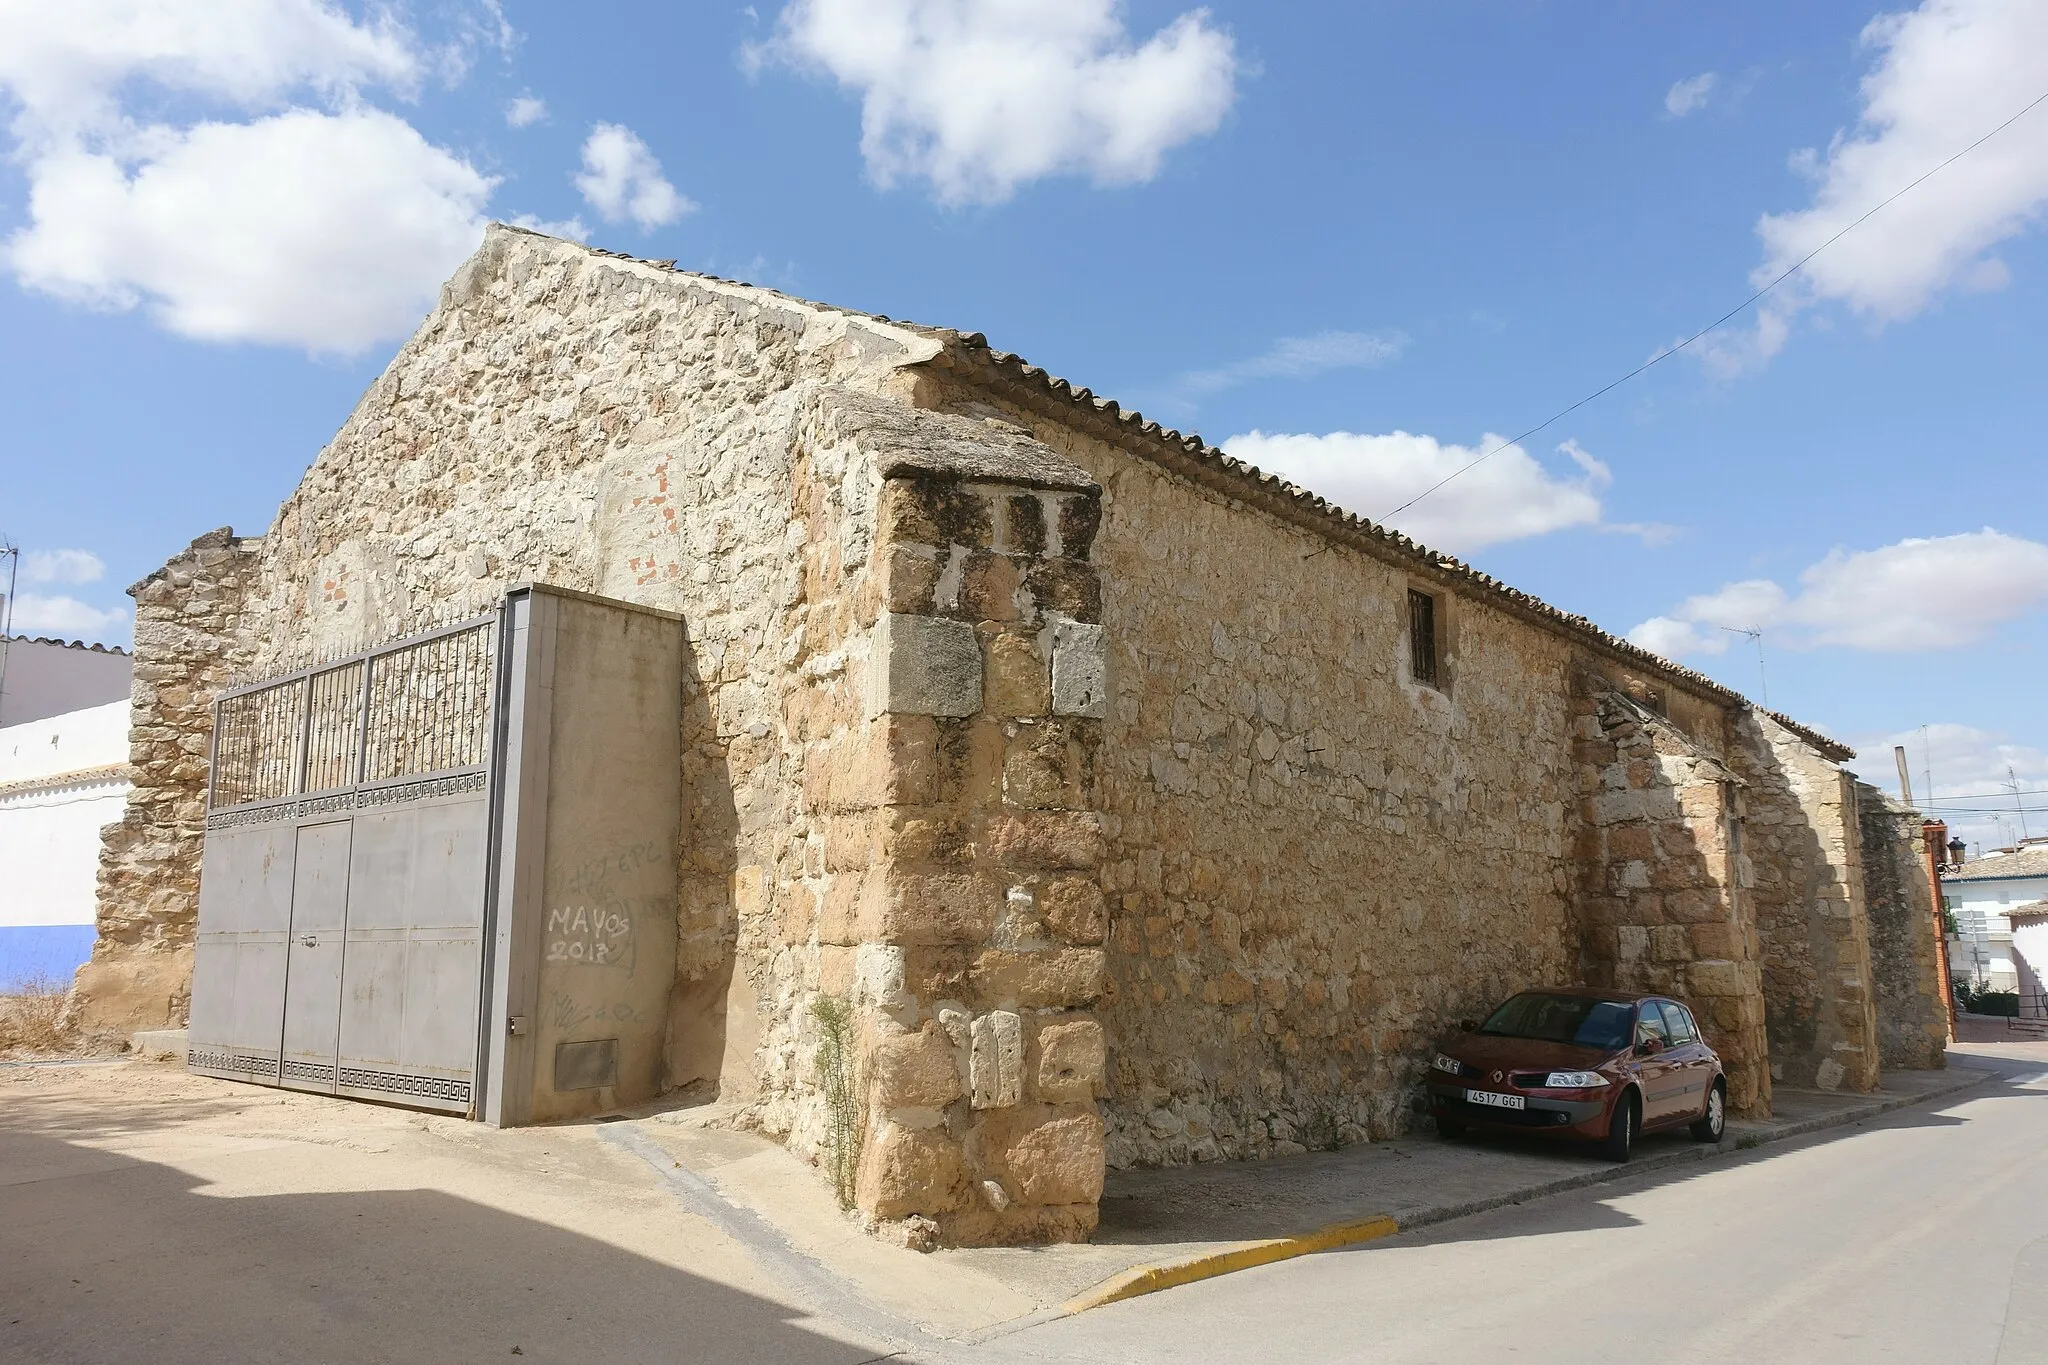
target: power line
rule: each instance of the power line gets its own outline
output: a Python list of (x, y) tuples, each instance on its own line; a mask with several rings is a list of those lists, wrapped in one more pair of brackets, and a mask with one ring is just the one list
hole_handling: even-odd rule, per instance
[(2015, 795), (2024, 796), (2048, 796), (2048, 788), (2032, 789), (2021, 789), (2017, 794), (2010, 787), (1994, 792), (1972, 793), (1953, 793), (1947, 797), (1940, 798), (1942, 802), (1986, 800), (2010, 801)]
[(1387, 522), (1497, 453), (1532, 436), (1693, 344), (1751, 307), (1822, 252), (1872, 216), (1993, 137), (2048, 100), (2046, 91), (1994, 128), (1897, 191), (1834, 234), (1735, 307), (1669, 349), (1660, 352), (1632, 370), (1515, 437), (1499, 443), (1378, 520)]

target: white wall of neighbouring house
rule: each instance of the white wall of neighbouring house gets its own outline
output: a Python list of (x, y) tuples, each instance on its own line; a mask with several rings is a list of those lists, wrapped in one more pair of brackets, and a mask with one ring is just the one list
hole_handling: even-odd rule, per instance
[(0, 987), (42, 976), (63, 984), (90, 953), (94, 935), (97, 866), (103, 826), (121, 819), (130, 785), (127, 773), (129, 704), (122, 700), (0, 728)]
[(129, 698), (132, 674), (132, 658), (125, 650), (80, 642), (0, 636), (0, 730)]
[(2030, 915), (2012, 925), (2012, 951), (2021, 997), (2022, 1014), (2032, 1016), (2048, 1015), (2048, 965), (2048, 918)]
[[(2014, 927), (2008, 916), (2011, 910), (2048, 898), (2048, 874), (2041, 874), (2042, 859), (2030, 848), (2017, 854), (1991, 854), (1968, 865), (1966, 879), (1945, 877), (1941, 886), (1945, 905), (1953, 914), (1957, 934), (1951, 945), (1951, 974), (1958, 978), (1981, 981), (1994, 990), (2021, 990), (2019, 965), (2014, 958)], [(2008, 858), (2011, 875), (2004, 875)]]

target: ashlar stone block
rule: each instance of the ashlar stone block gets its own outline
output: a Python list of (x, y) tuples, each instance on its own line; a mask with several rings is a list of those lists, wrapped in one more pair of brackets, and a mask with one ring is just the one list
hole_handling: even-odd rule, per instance
[(1021, 1017), (1013, 1011), (997, 1010), (974, 1019), (971, 1026), (970, 1083), (972, 1106), (978, 1110), (1013, 1106), (1021, 1100), (1023, 1089), (1023, 1035)]
[(928, 1021), (923, 1030), (884, 1039), (876, 1048), (874, 1063), (877, 1098), (884, 1108), (941, 1109), (959, 1097), (963, 1091), (953, 1043), (937, 1023)]
[(966, 1179), (959, 1146), (942, 1131), (915, 1129), (891, 1122), (885, 1123), (868, 1144), (857, 1176), (856, 1197), (860, 1208), (875, 1218), (888, 1219), (911, 1215), (942, 1213), (958, 1202)]
[(893, 713), (960, 718), (980, 711), (982, 698), (982, 651), (973, 625), (960, 621), (890, 612), (878, 618), (869, 670), (868, 700), (870, 715)]
[(1052, 1103), (1086, 1103), (1092, 1100), (1104, 1077), (1106, 1049), (1100, 1024), (1084, 1019), (1045, 1026), (1037, 1033), (1034, 1090), (1039, 1099)]
[(1108, 695), (1106, 680), (1106, 632), (1102, 626), (1057, 619), (1049, 628), (1052, 662), (1052, 701), (1054, 714), (1102, 718), (1107, 715)]

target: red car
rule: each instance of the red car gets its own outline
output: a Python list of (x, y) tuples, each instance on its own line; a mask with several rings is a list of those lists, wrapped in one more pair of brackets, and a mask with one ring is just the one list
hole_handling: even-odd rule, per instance
[(1595, 1140), (1610, 1159), (1627, 1162), (1641, 1133), (1686, 1125), (1699, 1142), (1719, 1142), (1725, 1126), (1727, 1088), (1721, 1060), (1705, 1041), (1687, 1007), (1667, 998), (1593, 989), (1568, 988), (1525, 992), (1510, 998), (1483, 1022), (1440, 1044), (1425, 1079), (1429, 1105), (1440, 1135), (1455, 1140), (1471, 1128), (1502, 1129)]

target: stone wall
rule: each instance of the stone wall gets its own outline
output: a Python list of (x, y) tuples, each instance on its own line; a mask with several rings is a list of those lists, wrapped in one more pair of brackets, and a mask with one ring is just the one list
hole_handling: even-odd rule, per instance
[(197, 921), (199, 852), (203, 839), (212, 696), (246, 657), (238, 642), (241, 613), (257, 543), (223, 528), (200, 538), (129, 591), (136, 604), (130, 739), (133, 786), (121, 821), (106, 828), (99, 861), (97, 935), (92, 957), (77, 973), (71, 1010), (84, 1032), (119, 1037), (140, 1029), (182, 1026), (187, 1015), (194, 929)]
[[(1765, 1045), (1789, 1084), (1869, 1085), (1878, 1061), (1854, 803), (1824, 751), (1718, 690), (1404, 542), (1323, 534), (1250, 483), (1125, 439), (1054, 390), (1043, 404), (937, 363), (975, 341), (853, 315), (497, 227), (312, 467), (260, 544), (206, 545), (138, 613), (137, 705), (155, 756), (108, 859), (102, 939), (155, 952), (165, 1013), (188, 971), (206, 705), (229, 668), (260, 677), (492, 607), (516, 581), (541, 581), (681, 613), (688, 629), (677, 977), (665, 1045), (670, 1086), (710, 1085), (746, 1120), (841, 1173), (866, 1215), (918, 1244), (1071, 1239), (1093, 1228), (1104, 1167), (1278, 1154), (1401, 1132), (1432, 1040), (1517, 989), (1592, 979), (1687, 998), (1727, 1057), (1738, 1110), (1769, 1106)], [(1411, 677), (1409, 592), (1435, 597), (1439, 677)]]
[(1582, 786), (1578, 862), (1584, 892), (1580, 904), (1585, 977), (1589, 984), (1670, 995), (1688, 1004), (1725, 1064), (1731, 1112), (1747, 1116), (1769, 1115), (1770, 1077), (1759, 941), (1750, 894), (1753, 872), (1743, 848), (1742, 783), (1706, 747), (1650, 708), (1613, 689), (1605, 677), (1589, 670), (1580, 674), (1575, 749)]
[(1919, 813), (1895, 802), (1874, 786), (1859, 781), (1855, 786), (1880, 1065), (1910, 1069), (1944, 1068), (1949, 1023), (1942, 985), (1932, 887)]
[[(1577, 790), (1570, 744), (1570, 645), (1451, 587), (1311, 534), (1046, 416), (937, 383), (920, 400), (1017, 421), (1105, 485), (1097, 551), (1109, 655), (1109, 702), (1099, 754), (1110, 981), (1100, 1012), (1112, 1058), (1103, 1108), (1111, 1167), (1279, 1154), (1404, 1131), (1430, 1041), (1519, 988), (1578, 979), (1570, 814)], [(1444, 688), (1408, 677), (1407, 592), (1411, 584), (1441, 595)]]
[(1868, 1092), (1878, 1087), (1879, 1055), (1857, 810), (1850, 776), (1769, 715), (1752, 710), (1739, 717), (1732, 738), (1729, 764), (1745, 781), (1747, 843), (1755, 874), (1756, 920), (1763, 947), (1763, 976), (1772, 1077), (1792, 1087)]
[[(157, 880), (110, 877), (101, 898), (102, 935), (148, 943), (165, 955), (167, 990), (182, 994), (189, 970), (204, 744), (192, 747), (220, 673), (265, 676), (493, 606), (513, 582), (541, 581), (679, 612), (686, 618), (685, 811), (678, 982), (669, 1035), (670, 1082), (714, 1081), (766, 1128), (815, 1153), (820, 1130), (808, 1006), (818, 990), (816, 950), (784, 943), (776, 919), (821, 849), (803, 794), (806, 727), (862, 688), (874, 590), (869, 581), (877, 474), (853, 446), (822, 439), (821, 397), (832, 388), (884, 392), (900, 364), (932, 353), (931, 340), (884, 323), (499, 227), (443, 291), (441, 304), (371, 387), (238, 570), (249, 584), (246, 614), (192, 638), (207, 661), (178, 698), (143, 694), (164, 676), (194, 670), (191, 651), (153, 630), (155, 599), (142, 593), (138, 624), (138, 722), (180, 725), (186, 768), (149, 767), (141, 747), (131, 817), (145, 850), (111, 849), (110, 867), (154, 860)], [(162, 580), (166, 614), (204, 616), (208, 608), (174, 562)], [(156, 809), (176, 808), (177, 844), (166, 843)]]

